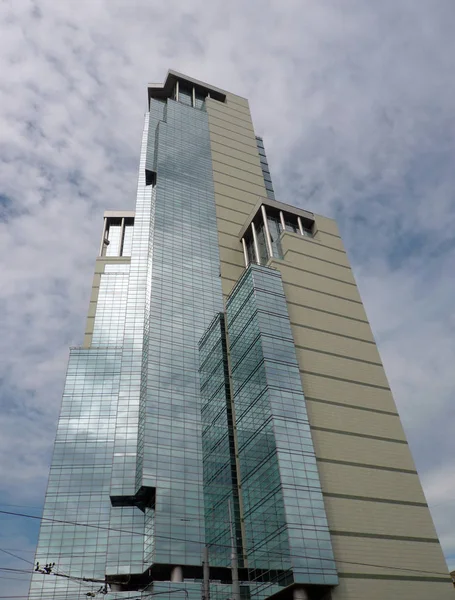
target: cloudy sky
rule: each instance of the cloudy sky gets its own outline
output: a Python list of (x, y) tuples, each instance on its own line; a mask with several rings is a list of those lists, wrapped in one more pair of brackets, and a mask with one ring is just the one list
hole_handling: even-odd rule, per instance
[[(377, 3), (358, 0), (166, 0), (0, 0), (0, 250), (3, 264), (0, 276), (0, 510), (40, 515), (70, 345), (80, 345), (104, 209), (133, 208), (147, 82), (162, 82), (169, 67), (249, 98), (257, 133), (264, 137), (277, 198), (338, 219), (449, 565), (455, 569), (455, 449), (453, 392), (455, 387), (455, 166), (455, 5), (453, 0), (383, 0)], [(30, 569), (38, 526), (30, 520), (0, 514), (0, 567)], [(26, 595), (28, 588), (26, 573), (0, 571), (0, 591)]]

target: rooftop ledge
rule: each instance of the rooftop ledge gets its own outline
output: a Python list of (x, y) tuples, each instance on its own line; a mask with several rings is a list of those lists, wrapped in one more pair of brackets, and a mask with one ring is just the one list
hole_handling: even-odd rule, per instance
[(210, 97), (221, 102), (225, 102), (227, 92), (226, 91), (178, 72), (177, 71), (169, 70), (164, 83), (148, 83), (148, 104), (151, 98), (164, 99), (171, 97), (177, 81), (184, 81), (199, 88), (202, 91), (210, 94)]
[(257, 214), (260, 210), (262, 205), (278, 210), (283, 211), (283, 213), (290, 213), (294, 215), (299, 216), (306, 222), (314, 223), (314, 215), (312, 212), (301, 209), (289, 204), (280, 202), (264, 197), (258, 197), (258, 201), (250, 213), (241, 229), (238, 237), (241, 240)]

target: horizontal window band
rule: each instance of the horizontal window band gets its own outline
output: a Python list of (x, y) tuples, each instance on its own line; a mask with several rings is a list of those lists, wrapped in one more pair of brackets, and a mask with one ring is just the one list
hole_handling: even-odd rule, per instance
[(352, 432), (344, 430), (339, 430), (335, 429), (309, 425), (312, 430), (351, 436), (374, 440), (400, 444), (407, 445), (407, 441), (393, 438), (389, 438), (378, 436), (366, 434)]
[(291, 325), (302, 328), (320, 332), (325, 333), (339, 337), (353, 340), (372, 345), (376, 345), (375, 340), (366, 340), (362, 338), (351, 336), (344, 334), (311, 326), (302, 323), (292, 322), (291, 320)]
[(391, 392), (390, 387), (386, 386), (382, 386), (375, 384), (368, 383), (356, 380), (352, 380), (333, 376), (315, 372), (308, 371), (306, 370), (300, 369), (300, 372), (304, 375), (311, 375), (343, 382), (350, 383), (357, 385), (361, 385), (366, 387), (370, 387), (378, 389), (382, 389)]
[(378, 534), (366, 532), (356, 532), (344, 531), (330, 530), (331, 535), (334, 535), (342, 537), (354, 537), (361, 538), (378, 539), (398, 541), (407, 541), (411, 542), (424, 543), (439, 544), (439, 538), (430, 538), (407, 536), (394, 535), (382, 534)]
[[(287, 303), (290, 305), (296, 306), (304, 308), (315, 311), (320, 312), (341, 318), (351, 320), (357, 322), (364, 323), (369, 325), (368, 320), (360, 319), (356, 318), (325, 310), (315, 307), (294, 302), (288, 300)], [(238, 251), (241, 252), (241, 250)]]
[(416, 502), (410, 501), (389, 499), (351, 495), (326, 492), (323, 492), (323, 496), (326, 497), (334, 498), (351, 500), (367, 502), (380, 503), (392, 504), (397, 505), (419, 507), (428, 509), (427, 503), (423, 502)]
[(309, 351), (330, 356), (352, 361), (379, 367), (383, 368), (382, 363), (378, 362), (370, 361), (340, 354), (321, 350), (308, 347), (296, 344), (295, 343), (295, 347), (302, 350)]
[[(291, 252), (300, 256), (303, 256), (316, 260), (329, 264), (342, 268), (348, 269), (351, 270), (351, 268), (349, 265), (345, 265), (332, 261), (314, 256), (303, 252), (299, 252), (295, 250), (291, 249), (288, 249), (284, 255), (286, 261), (286, 255)], [(303, 236), (301, 237), (305, 237), (307, 236)]]
[[(408, 576), (392, 575), (379, 574), (359, 573), (346, 573), (338, 572), (338, 577), (340, 578), (363, 579), (401, 581), (418, 581), (422, 582), (445, 583), (451, 583), (451, 579), (449, 575), (447, 578), (441, 577), (413, 576), (409, 575)], [(388, 569), (385, 566), (381, 568)], [(399, 569), (398, 567), (394, 567), (395, 569)], [(404, 567), (403, 570), (407, 570)]]
[(406, 474), (418, 475), (417, 471), (408, 469), (402, 469), (394, 467), (389, 467), (380, 465), (376, 465), (346, 461), (335, 459), (329, 459), (316, 457), (318, 463), (319, 462), (333, 464), (337, 464), (346, 466), (350, 466), (358, 468), (381, 470)]
[(307, 401), (337, 406), (346, 408), (366, 411), (390, 416), (399, 417), (399, 413), (366, 407), (349, 404), (347, 404), (340, 402), (332, 401), (310, 397), (305, 395), (305, 400)]

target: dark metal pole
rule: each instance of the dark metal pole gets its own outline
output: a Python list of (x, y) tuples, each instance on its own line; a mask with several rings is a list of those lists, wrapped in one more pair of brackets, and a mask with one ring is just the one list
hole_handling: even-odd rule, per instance
[(231, 545), (231, 561), (232, 583), (232, 600), (240, 600), (240, 589), (238, 571), (238, 564), (236, 546), (233, 528), (232, 519), (231, 502), (229, 498), (228, 502), (229, 520), (230, 529)]

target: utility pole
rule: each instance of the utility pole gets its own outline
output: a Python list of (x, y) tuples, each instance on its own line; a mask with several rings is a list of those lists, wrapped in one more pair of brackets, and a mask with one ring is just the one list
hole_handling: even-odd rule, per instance
[(231, 502), (229, 498), (228, 502), (229, 520), (230, 529), (231, 545), (231, 561), (232, 583), (232, 600), (240, 600), (240, 589), (238, 571), (238, 565), (236, 545), (234, 534), (232, 519)]

